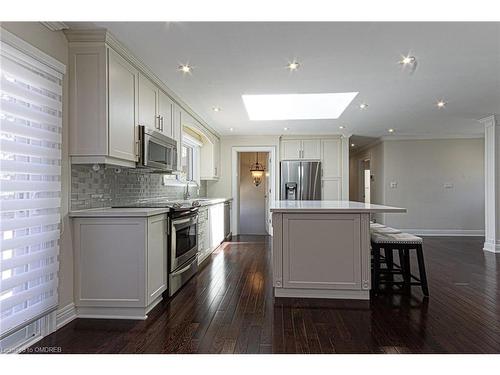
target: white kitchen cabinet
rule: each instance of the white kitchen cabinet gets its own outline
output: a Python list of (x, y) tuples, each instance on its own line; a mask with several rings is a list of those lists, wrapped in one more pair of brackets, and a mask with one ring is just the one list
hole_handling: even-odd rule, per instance
[(322, 178), (336, 178), (341, 177), (341, 169), (342, 165), (341, 160), (342, 155), (341, 152), (341, 139), (327, 139), (321, 141), (321, 149), (322, 173)]
[(78, 316), (90, 318), (112, 318), (145, 319), (149, 311), (161, 301), (163, 292), (167, 289), (167, 215), (163, 214), (149, 217), (114, 217), (104, 218), (100, 217), (78, 218), (73, 219), (74, 230), (75, 272), (75, 303)]
[(109, 118), (108, 122), (109, 130), (109, 155), (114, 158), (132, 161), (137, 161), (137, 140), (136, 127), (138, 115), (137, 94), (137, 87), (138, 71), (122, 57), (113, 50), (108, 48), (108, 104)]
[(100, 45), (82, 45), (78, 44), (70, 44), (69, 56), (70, 60), (69, 69), (69, 76), (70, 92), (69, 97), (70, 129), (69, 133), (70, 141), (69, 151), (73, 163), (103, 163), (134, 167), (137, 159), (137, 134), (136, 127), (138, 119), (137, 100), (138, 71), (119, 54), (104, 44)]
[(159, 122), (160, 132), (168, 137), (173, 138), (173, 110), (174, 102), (161, 90), (159, 90), (158, 97), (158, 108)]
[(320, 140), (315, 139), (313, 140), (302, 140), (302, 158), (305, 159), (319, 159), (321, 158), (321, 154), (320, 149), (321, 145)]
[(198, 242), (199, 246), (198, 255), (198, 263), (200, 264), (209, 257), (212, 253), (224, 240), (224, 202), (199, 208), (198, 227)]
[(300, 140), (284, 140), (281, 142), (282, 154), (282, 158), (283, 160), (287, 160), (300, 159), (301, 157), (302, 145), (302, 141)]
[(219, 176), (220, 167), (219, 166), (220, 144), (219, 139), (211, 135), (206, 136), (200, 150), (200, 180), (218, 180)]
[(321, 144), (319, 139), (307, 139), (301, 140), (297, 139), (281, 140), (282, 156), (282, 160), (309, 159), (320, 159), (321, 155)]
[(281, 255), (282, 267), (282, 283), (280, 287), (292, 289), (311, 289), (320, 290), (324, 289), (347, 290), (362, 290), (361, 259), (361, 246), (360, 235), (361, 227), (359, 214), (287, 214), (282, 214), (282, 253), (276, 255)]
[(167, 241), (168, 241), (166, 233), (168, 224), (165, 215), (156, 215), (148, 218), (147, 229), (147, 301), (148, 305), (153, 303), (160, 296), (162, 292), (166, 290), (167, 284)]
[(177, 172), (181, 172), (181, 158), (182, 152), (181, 154), (182, 146), (182, 121), (185, 113), (180, 106), (174, 104), (173, 109), (173, 118), (172, 125), (173, 129), (172, 130), (173, 138), (177, 143)]
[(333, 179), (326, 179), (322, 180), (322, 200), (341, 200), (341, 188), (342, 190), (341, 182), (341, 178), (335, 178)]
[(156, 85), (143, 75), (139, 73), (138, 107), (139, 105), (139, 124), (153, 130), (157, 131), (160, 129), (159, 122), (160, 124), (158, 113), (158, 95), (159, 91)]
[[(183, 109), (184, 104), (139, 60), (134, 56), (119, 42), (104, 29), (72, 29), (64, 31), (69, 43), (69, 152), (72, 164), (107, 164), (135, 168), (138, 157), (138, 132), (137, 125), (144, 125), (176, 140), (179, 151), (182, 144), (182, 120), (191, 121), (193, 117)], [(207, 131), (214, 140), (210, 160), (211, 166), (206, 176), (215, 179), (219, 177), (219, 138), (211, 131)], [(178, 171), (180, 170), (180, 151), (178, 153)], [(208, 127), (197, 124), (201, 130)]]

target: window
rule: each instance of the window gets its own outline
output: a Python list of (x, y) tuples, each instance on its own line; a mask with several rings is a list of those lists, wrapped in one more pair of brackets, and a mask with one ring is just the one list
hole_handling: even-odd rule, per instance
[[(58, 262), (60, 229), (61, 179), (62, 82), (64, 66), (2, 29), (2, 39), (0, 47), (0, 149), (0, 212), (1, 216), (0, 227), (0, 303), (1, 307), (0, 332), (2, 339), (23, 328), (57, 308)], [(21, 46), (23, 51), (30, 51), (29, 55), (20, 51), (17, 46)]]
[(182, 148), (181, 161), (181, 170), (187, 181), (190, 181), (194, 179), (193, 176), (193, 151), (194, 153), (193, 147), (183, 144)]
[(199, 140), (190, 135), (186, 133), (183, 133), (183, 142), (181, 152), (181, 163), (182, 179), (186, 181), (197, 181), (199, 184), (200, 176), (200, 151), (202, 144)]

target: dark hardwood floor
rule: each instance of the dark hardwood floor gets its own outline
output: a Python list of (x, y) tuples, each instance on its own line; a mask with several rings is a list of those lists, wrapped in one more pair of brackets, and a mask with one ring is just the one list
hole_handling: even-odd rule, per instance
[(371, 302), (303, 299), (274, 299), (272, 293), (269, 237), (240, 237), (221, 246), (213, 255), (209, 263), (173, 298), (156, 307), (146, 321), (134, 321), (77, 319), (35, 345), (62, 347), (62, 353), (500, 353), (500, 256), (482, 252), (483, 238), (471, 237), (425, 238), (424, 247), (430, 292), (430, 299), (424, 299), (419, 289), (415, 288), (411, 297), (393, 293), (372, 296)]

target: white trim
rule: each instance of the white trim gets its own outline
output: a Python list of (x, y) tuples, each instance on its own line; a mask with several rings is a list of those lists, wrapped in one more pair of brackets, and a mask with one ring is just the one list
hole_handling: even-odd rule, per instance
[[(276, 146), (233, 146), (232, 151), (231, 164), (232, 162), (231, 173), (231, 180), (233, 204), (231, 226), (233, 235), (237, 235), (239, 227), (239, 173), (238, 153), (245, 152), (268, 152), (271, 160), (269, 167), (270, 176), (269, 180), (272, 181), (271, 186), (271, 191), (269, 199), (271, 201), (276, 200), (276, 165), (277, 161), (276, 157), (277, 155)], [(270, 214), (268, 218), (272, 218)]]
[(184, 142), (193, 147), (202, 147), (203, 145), (203, 144), (200, 140), (196, 139), (187, 133), (185, 132), (183, 132), (182, 136), (182, 140), (183, 144)]
[(317, 289), (307, 289), (285, 288), (280, 288), (274, 287), (274, 293), (275, 297), (308, 298), (317, 298), (342, 299), (369, 300), (369, 290), (339, 290)]
[(67, 25), (63, 22), (39, 22), (43, 25), (52, 31), (59, 31), (67, 29), (69, 29), (68, 25)]
[(0, 37), (1, 43), (0, 48), (2, 54), (11, 55), (18, 59), (36, 67), (61, 79), (66, 72), (66, 65), (57, 60), (13, 34), (1, 27), (0, 28)]
[(59, 329), (73, 320), (77, 318), (76, 307), (74, 303), (71, 303), (57, 310), (56, 317), (56, 329)]
[(379, 140), (386, 141), (390, 141), (411, 140), (432, 140), (461, 139), (480, 139), (484, 138), (484, 134), (429, 134), (425, 135), (390, 135), (382, 136)]
[(449, 229), (403, 229), (397, 228), (402, 232), (411, 233), (409, 234), (424, 236), (479, 236), (484, 237), (485, 231), (483, 230), (471, 230)]
[(500, 241), (496, 241), (498, 242), (496, 244), (489, 241), (485, 241), (484, 245), (483, 250), (486, 251), (493, 253), (500, 253)]
[(349, 155), (349, 148), (350, 142), (348, 137), (341, 136), (341, 164), (342, 162), (341, 169), (341, 174), (342, 178), (341, 185), (341, 200), (349, 200), (349, 179), (350, 175), (349, 168), (350, 164)]

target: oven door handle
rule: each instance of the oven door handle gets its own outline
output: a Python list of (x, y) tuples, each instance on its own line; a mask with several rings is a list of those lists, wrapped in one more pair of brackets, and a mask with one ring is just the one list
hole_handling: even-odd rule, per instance
[[(171, 274), (171, 276), (175, 276), (181, 274), (185, 272), (191, 268), (194, 262), (191, 263), (185, 267)], [(196, 262), (196, 259), (195, 260)]]
[(193, 219), (191, 218), (185, 218), (187, 219), (177, 220), (172, 220), (172, 224), (175, 225), (177, 225), (187, 223), (189, 222)]

